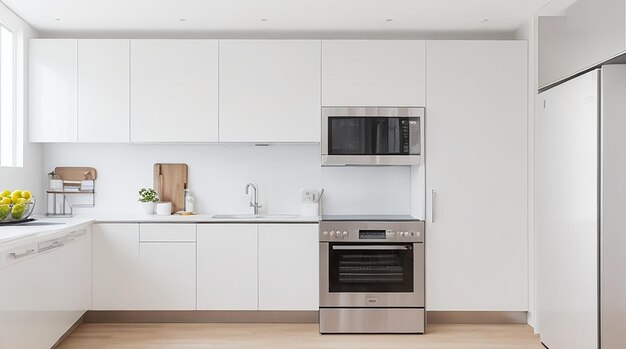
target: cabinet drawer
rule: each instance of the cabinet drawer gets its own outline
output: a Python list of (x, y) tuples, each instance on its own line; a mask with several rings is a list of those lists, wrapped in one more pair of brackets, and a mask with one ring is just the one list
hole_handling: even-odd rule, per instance
[(160, 223), (158, 224), (140, 224), (140, 242), (196, 242), (196, 224), (164, 224)]

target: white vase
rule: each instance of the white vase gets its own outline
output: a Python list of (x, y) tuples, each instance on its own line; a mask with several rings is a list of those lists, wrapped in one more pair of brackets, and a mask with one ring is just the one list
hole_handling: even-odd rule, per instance
[(146, 215), (150, 215), (154, 214), (155, 207), (155, 203), (153, 202), (140, 202), (140, 205), (142, 213)]

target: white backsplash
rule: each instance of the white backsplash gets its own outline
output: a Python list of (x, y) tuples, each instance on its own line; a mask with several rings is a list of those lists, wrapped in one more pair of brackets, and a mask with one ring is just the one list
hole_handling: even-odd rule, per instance
[(319, 144), (277, 145), (261, 147), (250, 145), (220, 145), (216, 144), (196, 145), (114, 144), (45, 144), (44, 149), (44, 173), (58, 166), (86, 166), (95, 167), (99, 173), (96, 182), (96, 208), (77, 209), (77, 212), (101, 214), (112, 213), (140, 213), (137, 201), (139, 187), (152, 187), (152, 168), (154, 163), (186, 163), (189, 168), (189, 187), (196, 198), (196, 211), (206, 213), (246, 213), (252, 210), (248, 205), (249, 199), (244, 192), (245, 183), (254, 182), (259, 186), (259, 202), (262, 206), (260, 212), (300, 214), (302, 188), (314, 189), (325, 188), (323, 202), (324, 214), (409, 214), (416, 211), (411, 199), (411, 167), (321, 167)]

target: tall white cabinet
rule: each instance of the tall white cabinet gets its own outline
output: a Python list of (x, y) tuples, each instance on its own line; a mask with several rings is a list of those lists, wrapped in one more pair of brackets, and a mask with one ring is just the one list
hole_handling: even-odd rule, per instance
[(220, 142), (265, 142), (269, 143), (282, 142), (319, 142), (321, 137), (320, 92), (320, 40), (220, 40), (219, 91), (219, 112), (220, 116), (219, 131)]
[(218, 138), (218, 87), (217, 83), (218, 63), (218, 40), (131, 40), (131, 53), (130, 57), (131, 73), (131, 123), (130, 130), (132, 142), (216, 142)]
[(426, 308), (431, 311), (528, 311), (527, 206), (527, 46), (523, 41), (428, 41), (427, 46), (427, 110), (426, 129), (427, 213)]
[(130, 49), (130, 40), (86, 39), (80, 39), (78, 45), (78, 142), (114, 142), (123, 143), (129, 141), (130, 81), (130, 63), (129, 59)]
[(78, 39), (31, 39), (29, 43), (28, 60), (28, 82), (29, 96), (28, 100), (29, 122), (29, 141), (34, 142), (76, 142), (78, 138), (77, 122), (78, 118), (77, 94), (78, 88)]

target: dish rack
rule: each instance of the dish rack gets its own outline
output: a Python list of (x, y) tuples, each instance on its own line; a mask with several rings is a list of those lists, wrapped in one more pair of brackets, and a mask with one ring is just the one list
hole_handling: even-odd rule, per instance
[[(46, 216), (60, 218), (73, 216), (73, 208), (86, 207), (95, 207), (95, 181), (97, 178), (97, 172), (95, 168), (89, 167), (56, 167), (50, 174), (50, 188), (47, 192), (48, 201)], [(84, 195), (91, 197), (89, 202), (80, 204), (72, 203), (67, 196)]]

